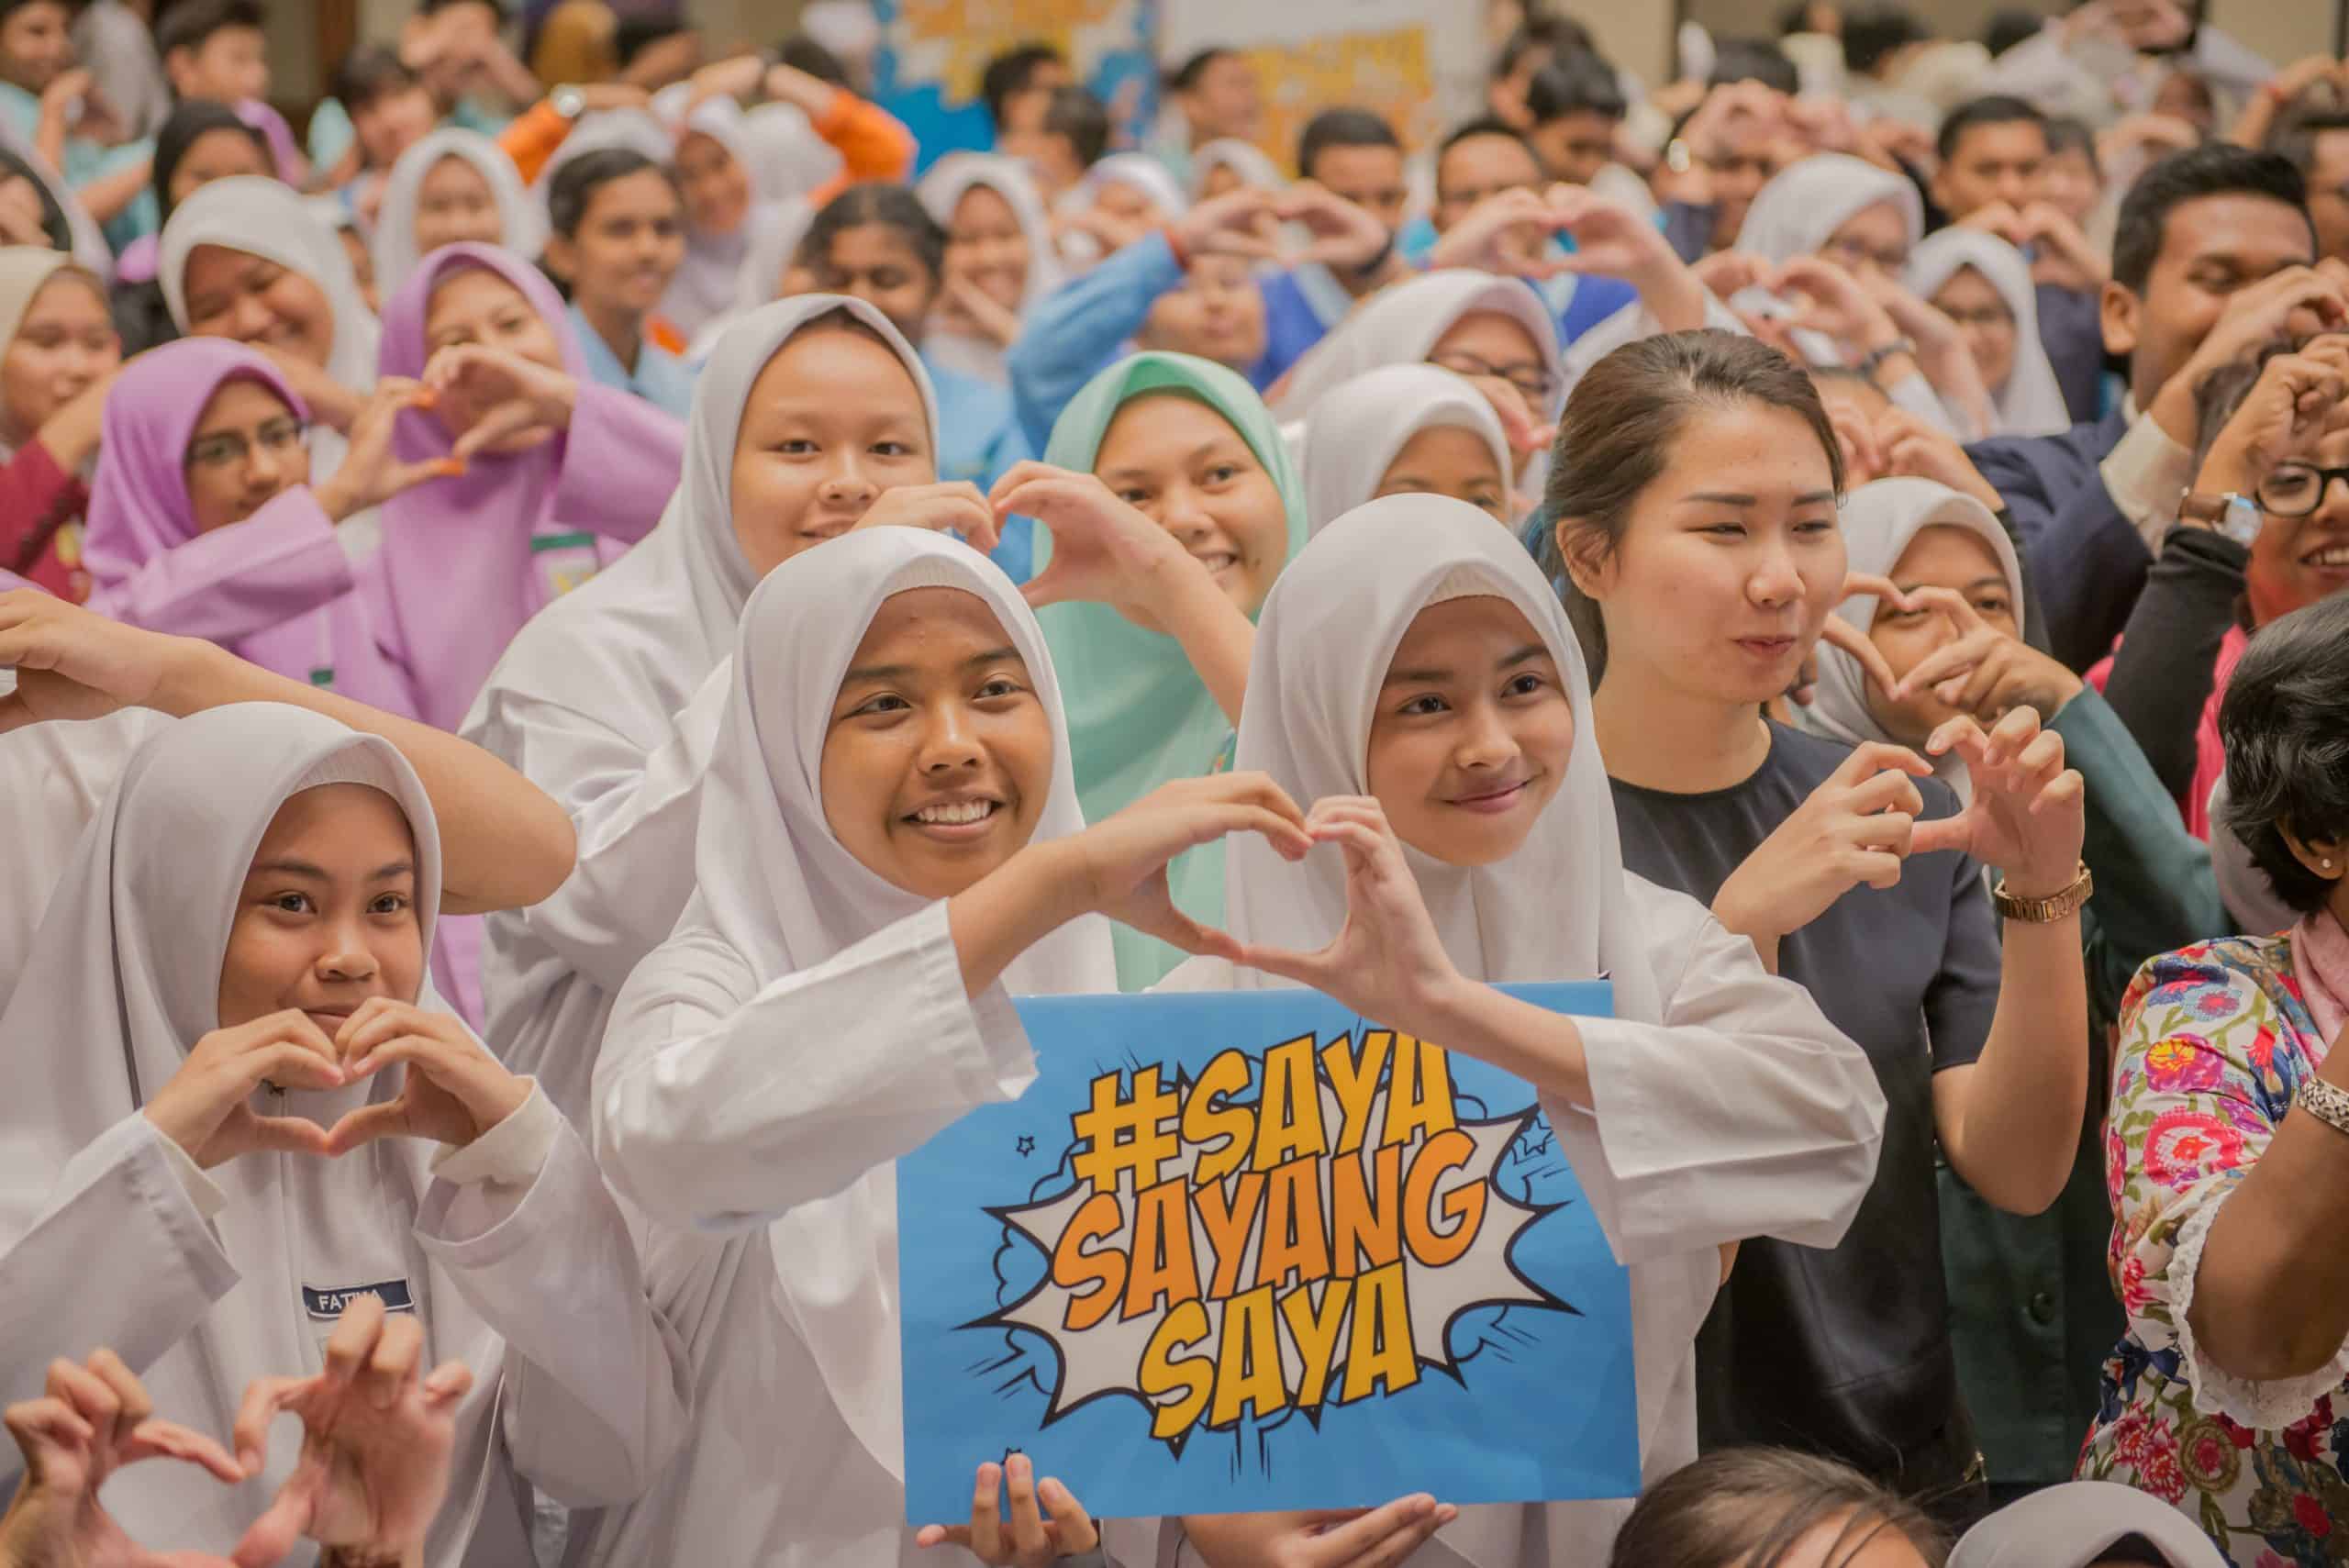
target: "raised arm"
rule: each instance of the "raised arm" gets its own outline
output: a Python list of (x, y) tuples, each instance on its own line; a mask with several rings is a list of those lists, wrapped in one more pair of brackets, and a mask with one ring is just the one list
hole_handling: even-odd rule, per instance
[(443, 911), (468, 914), (529, 905), (550, 895), (570, 873), (575, 851), (572, 826), (561, 808), (529, 781), (479, 748), (447, 733), (263, 670), (201, 639), (142, 631), (29, 589), (0, 594), (0, 665), (17, 671), (17, 690), (0, 698), (0, 733), (33, 722), (91, 718), (122, 706), (145, 706), (177, 717), (232, 702), (277, 702), (309, 709), (391, 741), (415, 768), (436, 810), (443, 846)]

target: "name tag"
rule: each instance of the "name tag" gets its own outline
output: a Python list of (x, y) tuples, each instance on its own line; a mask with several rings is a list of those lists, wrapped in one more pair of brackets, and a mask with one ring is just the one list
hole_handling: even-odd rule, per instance
[(379, 1283), (321, 1290), (304, 1285), (302, 1292), (306, 1315), (313, 1320), (329, 1322), (339, 1319), (351, 1303), (359, 1297), (373, 1296), (379, 1297), (388, 1311), (413, 1313), (416, 1309), (407, 1280), (400, 1279)]

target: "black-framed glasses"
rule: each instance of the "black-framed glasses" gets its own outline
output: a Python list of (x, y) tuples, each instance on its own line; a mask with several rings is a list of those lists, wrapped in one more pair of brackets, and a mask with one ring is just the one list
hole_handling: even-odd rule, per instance
[(188, 467), (225, 468), (248, 462), (255, 444), (273, 457), (283, 457), (302, 444), (308, 428), (303, 422), (287, 417), (266, 420), (252, 432), (223, 431), (201, 437), (190, 443), (184, 459)]
[(1518, 366), (1506, 368), (1496, 365), (1471, 352), (1457, 350), (1433, 359), (1430, 362), (1471, 379), (1490, 376), (1508, 382), (1526, 396), (1537, 410), (1547, 404), (1557, 389), (1559, 384), (1556, 378), (1539, 367)]
[(2288, 461), (2277, 464), (2258, 484), (2255, 495), (2263, 512), (2280, 518), (2299, 518), (2312, 515), (2321, 507), (2326, 488), (2335, 481), (2349, 486), (2349, 467), (2323, 467), (2301, 462)]

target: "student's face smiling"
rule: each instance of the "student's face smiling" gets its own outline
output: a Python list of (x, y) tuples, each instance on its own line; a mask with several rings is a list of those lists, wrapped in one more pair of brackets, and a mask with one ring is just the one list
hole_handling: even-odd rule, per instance
[(362, 1003), (376, 995), (411, 1003), (417, 995), (425, 961), (417, 899), (415, 843), (406, 818), (391, 796), (366, 785), (339, 783), (301, 791), (284, 803), (264, 835), (239, 895), (224, 958), (218, 994), (218, 1027), (229, 1029), (288, 1008), (306, 1012), (330, 1039)]
[(679, 142), (675, 164), (689, 219), (696, 231), (707, 235), (730, 235), (740, 228), (750, 209), (751, 193), (748, 174), (723, 144), (706, 133), (689, 130)]
[(1094, 471), (1113, 492), (1158, 523), (1208, 569), (1226, 595), (1246, 614), (1257, 611), (1287, 557), (1287, 519), (1280, 492), (1242, 436), (1212, 407), (1181, 394), (1154, 394), (1130, 399), (1111, 421), (1096, 457)]
[(1412, 492), (1442, 495), (1475, 505), (1499, 519), (1508, 514), (1508, 483), (1495, 465), (1491, 449), (1478, 432), (1458, 426), (1433, 426), (1416, 432), (1401, 449), (1382, 477), (1373, 498)]
[(2003, 388), (2013, 373), (2018, 345), (2016, 319), (1995, 285), (1980, 272), (1970, 266), (1958, 268), (1930, 302), (1955, 322), (1987, 387), (1995, 393)]
[(1028, 844), (1049, 794), (1052, 766), (1052, 728), (1023, 661), (985, 602), (963, 589), (935, 587), (903, 591), (884, 601), (854, 653), (835, 700), (819, 764), (819, 784), (826, 820), (843, 847), (887, 883), (926, 898), (947, 898), (968, 888)]
[(219, 179), (240, 175), (272, 176), (276, 172), (253, 137), (244, 131), (223, 127), (204, 132), (192, 140), (172, 174), (168, 194), (175, 207), (203, 185)]
[(685, 256), (681, 202), (665, 176), (657, 170), (645, 169), (605, 183), (591, 194), (573, 238), (555, 237), (548, 250), (558, 269), (568, 272), (575, 297), (592, 313), (615, 313), (637, 318), (652, 310)]
[[(444, 274), (430, 294), (424, 328), (427, 356), (449, 347), (473, 343), (504, 350), (553, 371), (564, 371), (561, 347), (553, 328), (521, 292), (505, 278), (485, 268), (468, 265)], [(431, 414), (453, 438), (470, 429), (489, 411), (489, 404), (458, 387), (440, 393)], [(525, 431), (484, 449), (493, 453), (524, 450), (540, 439), (540, 432)]]
[(1401, 840), (1442, 862), (1461, 866), (1488, 865), (1516, 851), (1562, 784), (1574, 742), (1573, 714), (1557, 665), (1536, 630), (1516, 606), (1501, 597), (1480, 595), (1450, 600), (1421, 609), (1397, 647), (1376, 700), (1366, 761), (1367, 784)]
[(1712, 702), (1741, 706), (1764, 704), (1788, 689), (1840, 595), (1848, 556), (1838, 521), (1830, 462), (1808, 422), (1787, 409), (1743, 404), (1694, 413), (1680, 428), (1664, 472), (1640, 493), (1614, 552), (1594, 568), (1574, 559), (1569, 525), (1559, 525), (1575, 584), (1601, 605), (1608, 638), (1608, 674)]
[(222, 384), (201, 411), (184, 456), (184, 473), (195, 525), (200, 533), (245, 520), (275, 496), (308, 481), (309, 461), (301, 426), (291, 407), (268, 386), (240, 375)]
[(322, 368), (328, 363), (335, 337), (332, 309), (324, 291), (309, 278), (258, 255), (220, 246), (199, 244), (189, 254), (183, 279), (190, 335), (219, 337), (282, 352)]
[(883, 491), (900, 485), (936, 484), (935, 460), (919, 393), (904, 364), (886, 346), (862, 332), (818, 325), (796, 333), (755, 378), (742, 416), (729, 476), (734, 532), (754, 573), (763, 576), (782, 562), (854, 526)]
[(416, 251), (422, 256), (447, 244), (467, 241), (498, 245), (504, 239), (504, 223), (487, 177), (465, 159), (451, 154), (438, 160), (418, 184), (413, 229)]
[(889, 225), (873, 224), (841, 229), (833, 239), (828, 252), (814, 268), (818, 291), (861, 298), (882, 312), (910, 342), (920, 342), (928, 313), (938, 291), (938, 280), (902, 231)]
[(950, 230), (945, 266), (948, 275), (964, 278), (1006, 309), (1016, 308), (1021, 299), (1031, 261), (1030, 242), (1009, 202), (998, 191), (983, 184), (973, 184), (958, 201)]
[(13, 339), (0, 350), (0, 429), (19, 442), (29, 439), (56, 411), (120, 364), (120, 343), (106, 303), (92, 281), (78, 273), (53, 274), (33, 294)]

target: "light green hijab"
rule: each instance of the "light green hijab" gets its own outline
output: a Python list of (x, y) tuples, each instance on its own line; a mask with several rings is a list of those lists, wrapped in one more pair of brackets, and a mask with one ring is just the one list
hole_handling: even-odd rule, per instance
[[(1232, 728), (1175, 638), (1137, 627), (1107, 604), (1065, 603), (1046, 607), (1039, 616), (1063, 690), (1080, 801), (1087, 822), (1099, 822), (1171, 780), (1205, 774), (1228, 765)], [(1287, 558), (1303, 547), (1308, 530), (1302, 487), (1274, 417), (1245, 379), (1219, 364), (1189, 355), (1152, 351), (1128, 356), (1093, 378), (1065, 408), (1052, 428), (1044, 462), (1072, 471), (1091, 473), (1107, 430), (1123, 406), (1136, 397), (1164, 393), (1184, 395), (1213, 408), (1243, 438), (1282, 496), (1287, 522)], [(1196, 920), (1222, 922), (1223, 854), (1219, 844), (1181, 855), (1169, 869), (1175, 904)], [(1113, 928), (1120, 987), (1130, 992), (1154, 984), (1185, 957), (1175, 948), (1119, 924)], [(1037, 529), (1034, 564), (1040, 574), (1052, 555), (1049, 530)]]

